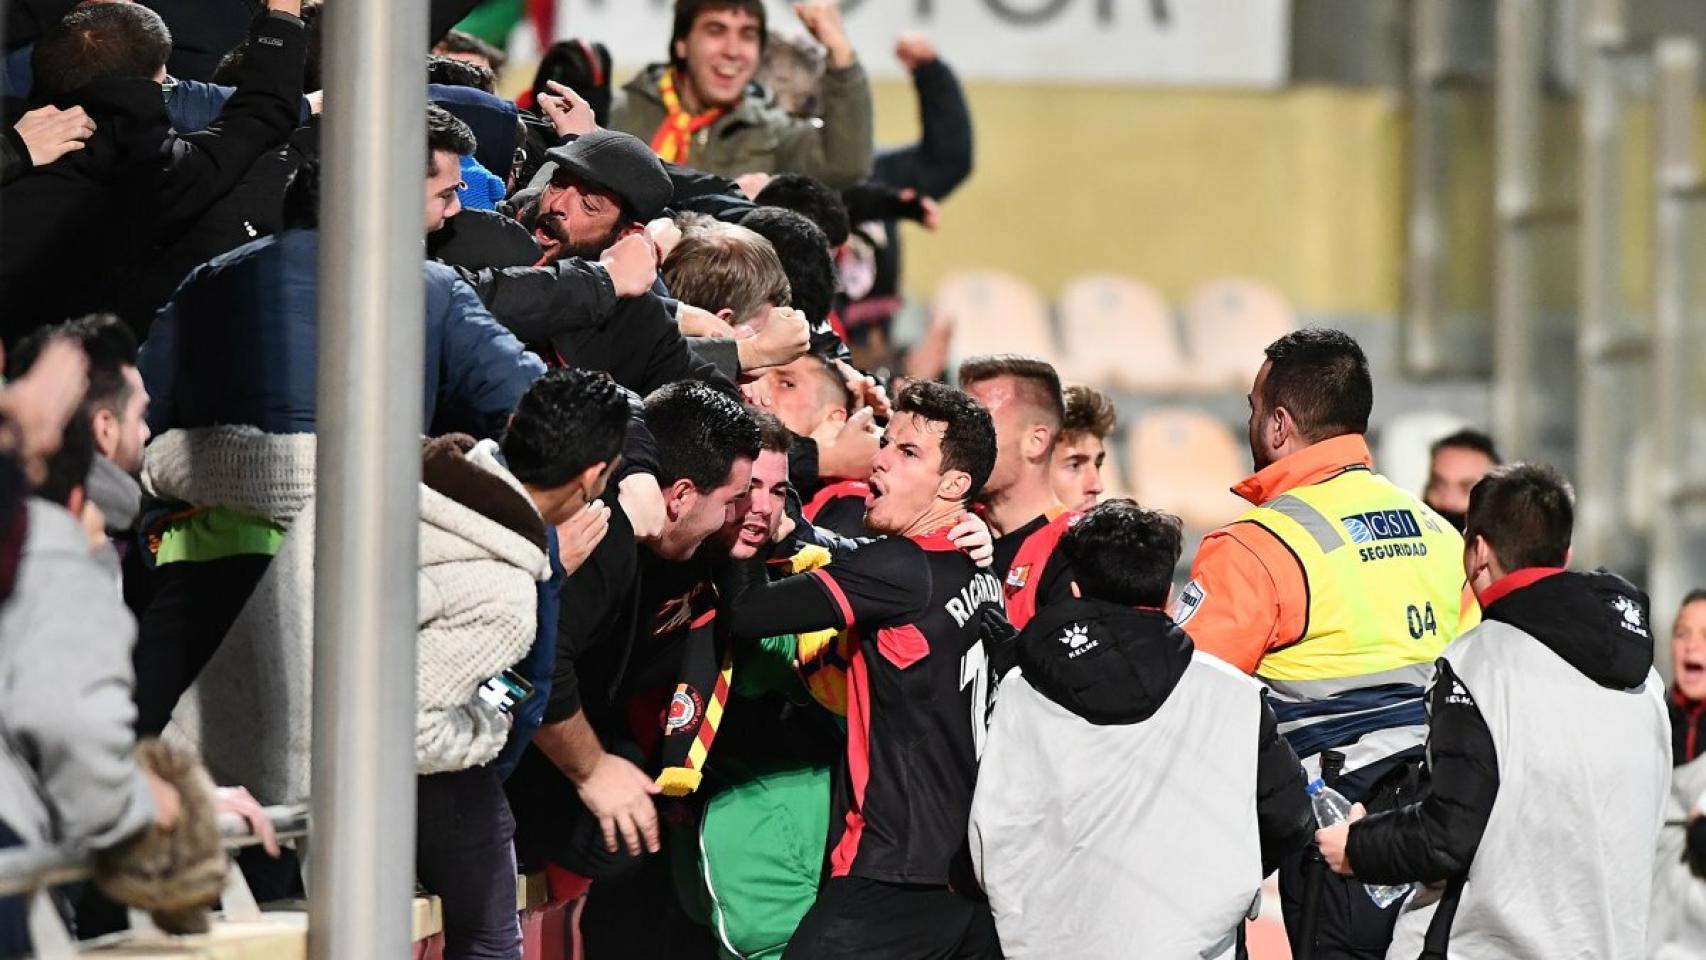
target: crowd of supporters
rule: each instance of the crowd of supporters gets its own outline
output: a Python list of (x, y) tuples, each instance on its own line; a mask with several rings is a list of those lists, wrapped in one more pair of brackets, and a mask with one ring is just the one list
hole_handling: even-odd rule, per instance
[[(876, 146), (869, 81), (833, 1), (794, 4), (795, 25), (773, 23), (758, 0), (678, 0), (663, 59), (614, 84), (610, 50), (578, 39), (551, 46), (519, 102), (494, 94), (505, 53), (452, 27), (474, 4), (433, 0), (423, 166), (395, 172), (422, 183), (424, 333), (416, 674), (417, 878), (442, 903), (448, 958), (520, 958), (516, 873), (546, 869), (558, 897), (584, 897), (576, 932), (585, 957), (1234, 957), (1274, 870), (1298, 955), (1362, 958), (1450, 943), (1453, 956), (1642, 956), (1649, 894), (1673, 904), (1653, 936), (1699, 947), (1706, 899), (1697, 737), (1706, 698), (1706, 606), (1693, 596), (1680, 613), (1670, 707), (1656, 684), (1644, 594), (1612, 574), (1567, 574), (1571, 490), (1548, 468), (1500, 465), (1490, 439), (1466, 431), (1437, 445), (1425, 501), (1375, 475), (1365, 441), (1374, 387), (1360, 346), (1339, 331), (1304, 329), (1275, 342), (1250, 392), (1251, 513), (1203, 541), (1183, 591), (1172, 591), (1183, 535), (1176, 517), (1102, 494), (1113, 402), (1033, 356), (971, 356), (945, 384), (946, 321), (899, 352), (901, 222), (933, 229), (973, 165), (972, 119), (954, 73), (926, 38), (899, 37), (894, 53), (915, 84), (923, 133), (915, 144)], [(9, 380), (0, 397), (0, 848), (68, 844), (100, 855), (99, 882), (56, 892), (81, 937), (122, 928), (125, 906), (147, 908), (166, 930), (198, 930), (220, 894), (215, 811), (235, 811), (267, 833), (259, 806), (310, 796), (316, 452), (320, 178), (322, 0), (267, 0), (234, 21), (120, 0), (15, 0), (7, 9), (0, 192), (0, 328)], [(263, 900), (301, 895), (298, 867), (270, 840), (241, 865)], [(1308, 783), (1318, 776), (1375, 812), (1350, 824), (1317, 823)], [(0, 898), (0, 957), (29, 952), (24, 900)], [(1403, 906), (1381, 911), (1348, 876), (1420, 886)]]

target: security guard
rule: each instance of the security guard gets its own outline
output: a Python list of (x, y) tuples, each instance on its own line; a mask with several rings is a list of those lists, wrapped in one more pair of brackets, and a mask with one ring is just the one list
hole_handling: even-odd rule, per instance
[[(1453, 637), (1478, 621), (1479, 612), (1462, 572), (1463, 539), (1453, 527), (1411, 495), (1375, 473), (1365, 435), (1374, 394), (1365, 354), (1355, 340), (1341, 331), (1304, 328), (1271, 343), (1250, 394), (1249, 439), (1257, 472), (1233, 489), (1255, 507), (1204, 539), (1193, 564), (1192, 579), (1175, 601), (1173, 615), (1200, 648), (1255, 676), (1266, 685), (1281, 729), (1313, 777), (1321, 770), (1323, 752), (1332, 751), (1340, 793), (1377, 811), (1414, 798), (1426, 728), (1423, 696), (1436, 658)], [(1295, 857), (1280, 869), (1282, 898), (1294, 954), (1326, 960), (1384, 957), (1398, 909), (1379, 910), (1356, 882), (1321, 874), (1318, 862)], [(1304, 947), (1304, 887), (1318, 885), (1312, 900), (1313, 954)]]

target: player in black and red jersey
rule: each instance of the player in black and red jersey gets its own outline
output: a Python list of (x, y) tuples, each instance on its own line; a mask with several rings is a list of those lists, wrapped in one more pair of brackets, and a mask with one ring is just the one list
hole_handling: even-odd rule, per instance
[(918, 383), (901, 394), (874, 465), (867, 526), (886, 537), (810, 573), (767, 584), (752, 564), (731, 568), (722, 579), (724, 626), (737, 636), (757, 637), (827, 628), (849, 628), (856, 637), (849, 669), (848, 743), (845, 763), (837, 778), (830, 838), (830, 877), (790, 943), (786, 957), (1000, 957), (992, 922), (969, 874), (966, 841), (969, 807), (990, 704), (991, 676), (982, 634), (988, 619), (1000, 626), (1001, 583), (955, 548), (945, 535), (986, 478), (995, 460), (995, 432), (988, 413), (961, 392), (937, 383)]
[(983, 515), (997, 534), (995, 568), (1006, 589), (1008, 619), (1021, 630), (1041, 606), (1072, 598), (1073, 574), (1065, 557), (1054, 548), (1080, 514), (1061, 503), (1052, 484), (1052, 456), (1064, 419), (1064, 403), (1059, 375), (1050, 364), (1035, 358), (1010, 353), (970, 358), (959, 367), (960, 386), (990, 412), (998, 435), (998, 458), (983, 492)]

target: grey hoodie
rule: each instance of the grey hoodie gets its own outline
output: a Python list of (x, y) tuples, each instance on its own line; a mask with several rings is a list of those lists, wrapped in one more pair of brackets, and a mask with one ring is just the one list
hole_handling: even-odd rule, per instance
[(27, 843), (70, 844), (94, 850), (105, 849), (143, 829), (154, 817), (154, 804), (143, 773), (135, 758), (132, 653), (136, 627), (111, 576), (92, 557), (87, 535), (75, 517), (57, 505), (38, 499), (29, 502), (29, 525), (14, 593), (0, 609), (0, 818)]

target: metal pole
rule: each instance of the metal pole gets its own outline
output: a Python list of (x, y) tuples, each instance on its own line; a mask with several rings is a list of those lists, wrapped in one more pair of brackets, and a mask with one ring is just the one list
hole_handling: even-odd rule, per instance
[(1500, 0), (1497, 10), (1497, 47), (1495, 77), (1495, 122), (1497, 243), (1495, 252), (1494, 317), (1493, 427), (1501, 445), (1518, 456), (1532, 456), (1541, 446), (1542, 424), (1547, 412), (1535, 386), (1543, 375), (1537, 367), (1544, 354), (1536, 340), (1540, 337), (1534, 240), (1539, 204), (1542, 21), (1538, 0)]
[(1435, 376), (1446, 363), (1440, 350), (1445, 221), (1443, 196), (1446, 165), (1446, 125), (1439, 89), (1447, 67), (1446, 4), (1415, 0), (1410, 9), (1410, 31), (1413, 45), (1409, 86), (1411, 111), (1409, 194), (1406, 247), (1405, 306), (1400, 314), (1402, 359), (1406, 372), (1412, 376)]
[(319, 305), (315, 633), (309, 955), (314, 960), (390, 960), (411, 955), (414, 881), (416, 568), (423, 383), (425, 110), (424, 55), (428, 47), (428, 5), (417, 0), (361, 0), (328, 4)]
[(1580, 233), (1579, 239), (1580, 313), (1577, 344), (1581, 396), (1577, 407), (1576, 488), (1578, 497), (1574, 543), (1578, 559), (1585, 564), (1624, 567), (1630, 558), (1630, 538), (1619, 509), (1627, 449), (1637, 410), (1620, 393), (1620, 374), (1629, 362), (1641, 360), (1647, 347), (1644, 337), (1635, 335), (1620, 317), (1620, 248), (1622, 105), (1618, 87), (1617, 60), (1627, 42), (1622, 0), (1593, 0), (1584, 21), (1580, 124), (1582, 174), (1579, 185)]
[(1654, 378), (1652, 396), (1655, 437), (1654, 493), (1660, 507), (1653, 531), (1649, 580), (1654, 614), (1657, 666), (1669, 679), (1671, 670), (1669, 618), (1688, 590), (1706, 582), (1706, 514), (1696, 492), (1688, 490), (1691, 466), (1699, 463), (1688, 434), (1703, 412), (1696, 360), (1703, 356), (1700, 318), (1690, 324), (1692, 286), (1706, 268), (1694, 249), (1690, 220), (1702, 203), (1702, 169), (1696, 155), (1694, 93), (1698, 88), (1700, 50), (1694, 39), (1678, 37), (1661, 40), (1655, 48), (1656, 88), (1656, 218)]

